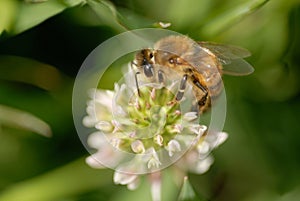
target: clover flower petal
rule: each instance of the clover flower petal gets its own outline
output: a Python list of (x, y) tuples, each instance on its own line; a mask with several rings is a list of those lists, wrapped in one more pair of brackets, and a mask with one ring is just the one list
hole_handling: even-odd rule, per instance
[(167, 148), (167, 149), (169, 152), (169, 156), (171, 157), (173, 156), (175, 152), (177, 152), (181, 151), (181, 148), (179, 142), (176, 140), (173, 140), (169, 141)]

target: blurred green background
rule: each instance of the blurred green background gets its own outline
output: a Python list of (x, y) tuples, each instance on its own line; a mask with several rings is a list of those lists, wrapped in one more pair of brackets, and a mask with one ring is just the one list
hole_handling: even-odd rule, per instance
[[(249, 49), (253, 55), (247, 60), (255, 67), (255, 73), (246, 77), (224, 77), (228, 103), (228, 111), (224, 130), (229, 133), (228, 141), (214, 152), (215, 162), (210, 170), (204, 175), (190, 175), (190, 181), (198, 197), (194, 200), (231, 201), (292, 201), (300, 200), (300, 41), (300, 0), (283, 1), (243, 0), (170, 0), (163, 1), (125, 0), (104, 1), (100, 0), (0, 0), (0, 201), (53, 201), (150, 200), (150, 193), (148, 183), (143, 181), (140, 188), (135, 191), (129, 191), (123, 186), (117, 186), (112, 183), (112, 170), (93, 170), (85, 164), (84, 159), (88, 154), (79, 140), (73, 124), (71, 107), (72, 101), (71, 97), (73, 84), (76, 74), (87, 55), (103, 41), (117, 34), (130, 29), (150, 27), (159, 27), (158, 22), (171, 22), (169, 29), (188, 35), (196, 40), (212, 41), (237, 45)], [(179, 190), (170, 181), (168, 173), (163, 184), (163, 200), (175, 200)], [(108, 71), (101, 84), (110, 89), (122, 74), (117, 66)]]

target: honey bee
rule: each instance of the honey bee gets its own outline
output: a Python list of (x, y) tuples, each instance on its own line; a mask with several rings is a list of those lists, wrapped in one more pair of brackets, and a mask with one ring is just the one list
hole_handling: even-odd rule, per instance
[(199, 108), (199, 112), (202, 113), (210, 107), (211, 101), (218, 97), (222, 91), (223, 87), (223, 84), (221, 75), (225, 74), (236, 75), (248, 75), (254, 71), (253, 67), (243, 59), (251, 55), (248, 50), (235, 46), (205, 42), (195, 42), (191, 39), (185, 36), (173, 36), (173, 35), (161, 39), (155, 43), (153, 49), (144, 49), (140, 51), (135, 55), (134, 66), (136, 66), (138, 73), (142, 73), (149, 79), (157, 80), (162, 83), (164, 82), (164, 76), (171, 76), (169, 75), (164, 75), (164, 69), (172, 69), (182, 77), (178, 91), (175, 97), (175, 101), (180, 101), (183, 97), (187, 83), (191, 84), (194, 93), (197, 100), (197, 104)]

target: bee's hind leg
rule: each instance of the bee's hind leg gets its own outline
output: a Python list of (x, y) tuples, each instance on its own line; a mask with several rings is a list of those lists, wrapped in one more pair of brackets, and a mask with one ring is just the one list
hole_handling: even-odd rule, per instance
[(195, 80), (193, 81), (196, 86), (200, 89), (201, 89), (204, 94), (204, 96), (199, 100), (198, 101), (198, 105), (201, 107), (205, 105), (208, 97), (208, 90), (202, 85), (201, 84), (198, 80)]
[(182, 100), (184, 94), (185, 88), (186, 90), (186, 85), (188, 77), (188, 76), (186, 73), (181, 80), (180, 84), (179, 89), (176, 95), (176, 101), (178, 101)]

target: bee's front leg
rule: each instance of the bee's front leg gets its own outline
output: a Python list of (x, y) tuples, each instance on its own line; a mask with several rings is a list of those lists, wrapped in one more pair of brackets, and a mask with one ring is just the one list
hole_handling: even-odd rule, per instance
[(137, 90), (138, 96), (141, 97), (140, 91), (139, 88), (138, 80), (137, 75), (141, 73), (140, 72), (136, 72), (135, 75), (135, 82)]
[(158, 70), (158, 79), (159, 83), (164, 83), (164, 79), (163, 72), (162, 70)]
[[(138, 80), (137, 75), (141, 73), (138, 71), (136, 72), (135, 73), (135, 81), (137, 92), (139, 97), (141, 97), (140, 91), (139, 88)], [(131, 62), (131, 68), (134, 69), (133, 66), (134, 64), (135, 66), (137, 65), (133, 62)]]
[(187, 78), (188, 80), (188, 76), (186, 73), (181, 80), (181, 81), (178, 92), (177, 91), (176, 97), (176, 101), (179, 101), (183, 98), (184, 92), (186, 88)]

